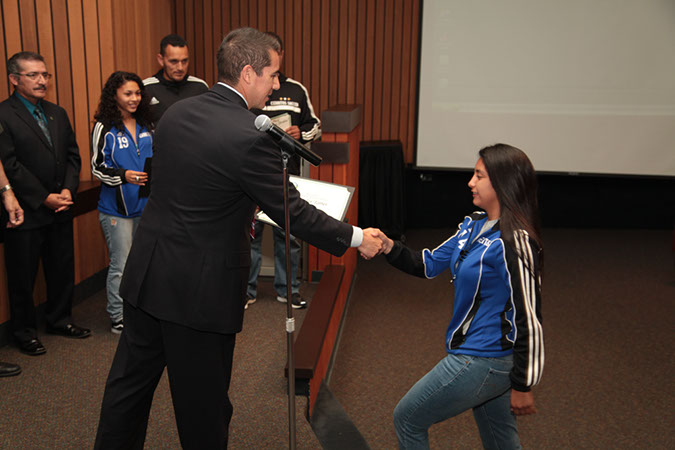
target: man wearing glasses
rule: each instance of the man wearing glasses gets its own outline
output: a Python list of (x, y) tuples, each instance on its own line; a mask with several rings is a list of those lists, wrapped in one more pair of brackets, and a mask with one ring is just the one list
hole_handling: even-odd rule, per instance
[(44, 354), (46, 350), (38, 338), (33, 291), (39, 260), (42, 259), (47, 288), (47, 301), (45, 305), (46, 332), (72, 338), (87, 338), (91, 332), (72, 323), (71, 311), (74, 282), (73, 219), (71, 208), (78, 185), (81, 164), (77, 142), (67, 115), (64, 109), (44, 99), (51, 76), (41, 55), (31, 52), (19, 52), (7, 61), (9, 80), (15, 92), (0, 105), (0, 126), (4, 131), (0, 140), (0, 156), (10, 185), (24, 210), (24, 222), (21, 226), (7, 230), (5, 234), (5, 256), (13, 337), (20, 351), (33, 356)]

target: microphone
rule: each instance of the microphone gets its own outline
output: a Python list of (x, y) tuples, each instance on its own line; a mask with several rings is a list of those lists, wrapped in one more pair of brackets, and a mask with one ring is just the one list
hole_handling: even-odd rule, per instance
[(261, 114), (256, 117), (255, 121), (255, 125), (258, 130), (265, 132), (273, 138), (282, 149), (291, 154), (296, 154), (307, 160), (311, 165), (317, 166), (321, 163), (322, 159), (320, 156), (310, 150), (273, 123), (267, 115)]

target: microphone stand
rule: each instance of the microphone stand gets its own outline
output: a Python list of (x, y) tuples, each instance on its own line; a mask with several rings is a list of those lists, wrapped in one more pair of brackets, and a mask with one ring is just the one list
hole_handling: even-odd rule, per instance
[(288, 369), (288, 401), (289, 423), (289, 450), (296, 450), (296, 426), (295, 403), (295, 374), (294, 351), (294, 342), (295, 320), (293, 316), (292, 297), (292, 283), (291, 285), (292, 274), (290, 248), (290, 227), (289, 204), (289, 181), (288, 163), (291, 155), (282, 149), (283, 172), (284, 219), (286, 263), (286, 294), (287, 316), (286, 320)]

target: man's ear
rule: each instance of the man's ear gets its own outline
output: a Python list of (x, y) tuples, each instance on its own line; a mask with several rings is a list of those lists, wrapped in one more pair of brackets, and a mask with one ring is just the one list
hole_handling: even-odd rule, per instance
[(163, 55), (160, 53), (157, 54), (157, 58), (158, 64), (162, 67), (164, 67)]
[(9, 79), (10, 83), (14, 86), (17, 86), (19, 83), (19, 77), (13, 74), (11, 74), (9, 75)]
[(246, 65), (242, 70), (240, 78), (245, 82), (248, 84), (251, 84), (252, 80), (253, 69), (251, 65)]

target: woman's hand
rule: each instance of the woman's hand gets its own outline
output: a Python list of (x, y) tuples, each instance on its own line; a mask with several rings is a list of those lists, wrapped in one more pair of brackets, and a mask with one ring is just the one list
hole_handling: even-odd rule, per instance
[(511, 394), (511, 412), (517, 416), (524, 415), (535, 414), (537, 411), (534, 405), (534, 397), (532, 392), (523, 392), (512, 389)]
[(394, 241), (386, 236), (381, 230), (379, 236), (382, 241), (382, 249), (381, 253), (388, 254), (389, 254), (392, 249), (394, 245)]
[(143, 187), (148, 180), (148, 173), (129, 170), (126, 170), (125, 174), (125, 178), (128, 183), (138, 185)]

